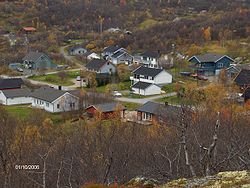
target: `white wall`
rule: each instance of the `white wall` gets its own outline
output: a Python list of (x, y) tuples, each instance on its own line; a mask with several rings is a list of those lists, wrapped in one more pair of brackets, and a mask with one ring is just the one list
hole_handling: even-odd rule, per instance
[(0, 104), (6, 105), (6, 98), (2, 91), (0, 91)]
[[(34, 98), (32, 100), (32, 107), (43, 109), (46, 111), (53, 113), (60, 112), (64, 112), (78, 110), (79, 108), (79, 99), (76, 97), (68, 93), (65, 93), (65, 94), (54, 101), (53, 102), (49, 102), (42, 100)], [(70, 106), (70, 104), (73, 104), (74, 102), (74, 106)], [(57, 105), (59, 105), (59, 109), (58, 107)]]
[(7, 100), (7, 104), (5, 105), (14, 105), (27, 104), (31, 104), (32, 101), (30, 97), (18, 97), (14, 98), (8, 98)]
[(157, 84), (167, 84), (172, 83), (172, 75), (165, 71), (162, 71), (161, 73), (157, 75), (154, 79), (154, 83)]
[(139, 94), (145, 96), (154, 95), (161, 94), (161, 88), (155, 85), (152, 85), (150, 86), (144, 90), (143, 89), (133, 88), (132, 86), (133, 93), (135, 94)]

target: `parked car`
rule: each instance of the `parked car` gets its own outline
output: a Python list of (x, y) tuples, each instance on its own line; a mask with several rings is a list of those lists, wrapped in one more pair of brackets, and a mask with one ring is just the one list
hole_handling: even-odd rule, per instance
[(24, 70), (22, 68), (18, 67), (16, 70), (19, 72), (23, 72)]
[(122, 94), (120, 92), (116, 91), (114, 91), (113, 94), (114, 97), (122, 97)]
[(76, 81), (81, 81), (81, 77), (79, 76), (77, 76)]

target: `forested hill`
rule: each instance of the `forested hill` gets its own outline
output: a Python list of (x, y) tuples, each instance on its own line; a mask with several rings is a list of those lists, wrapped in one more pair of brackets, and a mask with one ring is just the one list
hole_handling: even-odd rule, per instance
[[(209, 1), (205, 0), (72, 0), (25, 0), (21, 1), (8, 1), (0, 2), (0, 34), (8, 32), (18, 33), (19, 29), (25, 26), (32, 26), (38, 29), (36, 36), (30, 38), (30, 45), (34, 44), (32, 47), (41, 51), (46, 51), (50, 45), (48, 40), (56, 40), (56, 44), (60, 46), (65, 39), (87, 39), (85, 46), (89, 43), (94, 51), (100, 51), (111, 40), (115, 43), (134, 51), (140, 51), (152, 49), (156, 49), (167, 53), (171, 48), (171, 44), (176, 44), (178, 48), (189, 47), (193, 44), (200, 46), (209, 41), (217, 41), (246, 39), (250, 34), (250, 2), (245, 0), (213, 0)], [(109, 28), (119, 28), (123, 31), (130, 31), (133, 35), (127, 35), (123, 33), (118, 35), (104, 34)], [(237, 52), (234, 56), (240, 56)], [(236, 50), (235, 45), (232, 48)]]

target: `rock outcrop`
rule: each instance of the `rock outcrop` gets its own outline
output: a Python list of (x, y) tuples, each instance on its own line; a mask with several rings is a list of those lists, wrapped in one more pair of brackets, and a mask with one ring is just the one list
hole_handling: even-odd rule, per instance
[(185, 179), (185, 178), (177, 180), (172, 181), (166, 184), (157, 187), (162, 188), (250, 188), (250, 173), (246, 171), (233, 171), (231, 172), (221, 172), (216, 175), (213, 176), (209, 176), (201, 178)]

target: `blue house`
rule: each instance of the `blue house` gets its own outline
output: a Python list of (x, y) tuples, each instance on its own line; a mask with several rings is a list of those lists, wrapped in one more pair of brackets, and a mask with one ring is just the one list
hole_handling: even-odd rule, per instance
[(197, 73), (202, 75), (209, 76), (218, 75), (222, 69), (227, 68), (231, 65), (230, 64), (234, 62), (234, 60), (230, 57), (226, 55), (221, 55), (217, 54), (207, 53), (208, 54), (200, 55), (196, 55), (191, 57), (188, 61), (192, 63), (191, 67), (193, 67)]

